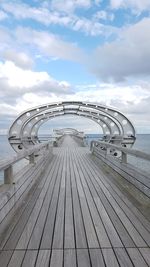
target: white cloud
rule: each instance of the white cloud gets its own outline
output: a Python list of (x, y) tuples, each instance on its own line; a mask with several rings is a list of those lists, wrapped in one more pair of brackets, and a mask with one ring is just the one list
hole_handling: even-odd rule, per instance
[[(23, 90), (21, 94), (20, 94), (18, 89), (15, 93), (13, 87), (9, 85), (9, 90), (7, 93), (7, 97), (1, 98), (0, 107), (0, 111), (3, 115), (3, 119), (1, 120), (1, 124), (3, 124), (5, 119), (5, 124), (9, 126), (6, 116), (8, 117), (11, 116), (15, 117), (21, 112), (31, 107), (47, 103), (62, 101), (84, 101), (103, 104), (117, 108), (119, 110), (129, 117), (133, 122), (138, 131), (150, 131), (150, 127), (149, 123), (150, 119), (150, 84), (143, 82), (139, 84), (130, 86), (125, 85), (123, 86), (108, 84), (95, 84), (79, 85), (76, 87), (77, 91), (75, 89), (73, 96), (70, 93), (70, 85), (66, 81), (62, 81), (57, 84), (55, 88), (58, 86), (60, 91), (50, 89), (54, 87), (53, 82), (49, 86), (49, 91), (43, 87), (43, 83), (41, 83), (41, 87), (36, 91), (35, 86), (30, 84), (30, 90), (22, 88)], [(8, 99), (12, 92), (16, 96), (14, 100), (13, 105), (9, 103)], [(42, 74), (42, 75), (40, 79), (44, 80), (49, 77)], [(83, 122), (83, 127), (86, 127), (87, 123), (84, 119)], [(39, 83), (39, 79), (38, 82), (33, 74), (33, 81), (35, 78), (35, 83)], [(13, 101), (11, 96), (11, 103)]]
[[(100, 19), (97, 17), (92, 18), (88, 18), (85, 16), (77, 16), (73, 11), (77, 8), (87, 8), (92, 6), (93, 2), (89, 0), (79, 0), (75, 1), (69, 0), (61, 0), (57, 1), (55, 0), (50, 4), (45, 4), (35, 7), (26, 4), (14, 3), (8, 1), (7, 3), (3, 2), (2, 6), (5, 11), (9, 13), (17, 19), (25, 19), (23, 20), (31, 19), (43, 24), (46, 26), (48, 26), (52, 24), (66, 27), (72, 30), (84, 32), (86, 35), (90, 35), (94, 36), (99, 35), (109, 35), (116, 31), (115, 27), (108, 25), (104, 25), (98, 21)], [(113, 21), (114, 15), (111, 13), (105, 13), (105, 11), (99, 11), (98, 16), (102, 18), (104, 21), (106, 16), (109, 21)]]
[(90, 0), (75, 0), (77, 1), (71, 0), (52, 0), (52, 2), (51, 7), (55, 10), (57, 10), (67, 12), (73, 12), (76, 10), (74, 9), (81, 8), (87, 8), (91, 7), (92, 3), (92, 1)]
[(104, 0), (94, 0), (94, 3), (99, 6), (103, 1)]
[(0, 51), (5, 50), (3, 49), (8, 49), (10, 42), (11, 44), (12, 39), (11, 35), (9, 31), (10, 30), (8, 30), (5, 28), (0, 27)]
[(93, 58), (93, 63), (92, 67), (90, 66), (92, 71), (97, 77), (107, 81), (108, 80), (113, 79), (117, 81), (122, 81), (128, 77), (135, 76), (133, 77), (150, 76), (150, 37), (150, 18), (145, 18), (134, 25), (132, 25), (127, 28), (122, 30), (117, 40), (110, 43), (107, 43), (102, 46), (99, 46), (95, 51)]
[(133, 12), (138, 13), (142, 12), (143, 11), (150, 10), (150, 1), (148, 0), (110, 0), (111, 7), (115, 9), (122, 8), (129, 8), (133, 10)]
[[(4, 103), (0, 103), (0, 114), (1, 116), (5, 115), (10, 116), (16, 116), (18, 111), (16, 107), (14, 107), (10, 104)], [(1, 120), (2, 122), (2, 117)]]
[(93, 17), (91, 20), (86, 18), (76, 18), (76, 20), (74, 24), (72, 25), (72, 29), (76, 31), (79, 31), (85, 33), (86, 35), (93, 36), (97, 36), (102, 35), (107, 37), (112, 35), (113, 33), (117, 33), (118, 31), (118, 29), (112, 26), (108, 25), (106, 26), (99, 22), (97, 18)]
[(70, 17), (65, 15), (66, 14), (60, 14), (59, 12), (55, 11), (51, 11), (47, 8), (43, 7), (32, 7), (26, 4), (21, 3), (14, 3), (10, 2), (6, 3), (4, 2), (2, 5), (3, 9), (7, 12), (11, 14), (17, 19), (32, 19), (45, 25), (56, 24), (63, 25), (67, 25), (71, 22), (71, 18)]
[(103, 10), (96, 12), (93, 17), (95, 20), (100, 20), (109, 21), (113, 21), (114, 19), (114, 14), (112, 13), (110, 13), (104, 10)]
[(40, 52), (47, 56), (52, 57), (56, 57), (62, 59), (78, 61), (82, 60), (83, 56), (83, 53), (77, 45), (77, 44), (64, 41), (58, 36), (51, 33), (49, 33), (45, 31), (37, 31), (29, 28), (25, 28), (19, 27), (16, 31), (16, 36), (18, 40), (18, 42), (34, 46), (40, 50)]
[(0, 28), (0, 55), (1, 59), (6, 59), (13, 61), (17, 65), (23, 68), (30, 68), (34, 64), (33, 59), (43, 58), (47, 58), (47, 61), (51, 60), (54, 61), (61, 59), (65, 60), (69, 60), (73, 61), (82, 62), (85, 56), (84, 52), (79, 47), (77, 43), (70, 42), (62, 39), (62, 37), (54, 34), (50, 32), (46, 31), (35, 30), (31, 28), (20, 27), (14, 28), (13, 32), (5, 27), (6, 28)]
[[(50, 96), (54, 92), (57, 98), (57, 95), (72, 94), (72, 92), (70, 84), (66, 81), (58, 81), (54, 79), (46, 72), (38, 72), (30, 70), (26, 70), (16, 66), (13, 62), (9, 61), (4, 62), (6, 63), (0, 63), (0, 92), (1, 100), (6, 102), (10, 101), (11, 103), (15, 101), (16, 98), (21, 97), (25, 94), (30, 92), (31, 93), (40, 94), (40, 99), (42, 95), (48, 95)], [(7, 108), (6, 111), (7, 113)]]
[(6, 13), (2, 10), (0, 10), (0, 21), (7, 19), (8, 17), (7, 13)]
[(4, 59), (10, 61), (14, 62), (15, 64), (16, 65), (24, 69), (27, 69), (32, 67), (33, 65), (33, 61), (30, 55), (29, 57), (26, 53), (22, 52), (18, 52), (14, 50), (10, 49), (7, 50), (5, 50), (3, 54)]

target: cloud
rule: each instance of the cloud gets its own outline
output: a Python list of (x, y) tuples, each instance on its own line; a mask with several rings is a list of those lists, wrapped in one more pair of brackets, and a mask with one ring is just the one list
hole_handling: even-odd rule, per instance
[(58, 36), (51, 33), (49, 33), (45, 31), (39, 31), (28, 28), (27, 28), (20, 27), (16, 29), (16, 35), (18, 42), (19, 42), (30, 45), (31, 47), (35, 47), (42, 53), (47, 56), (52, 57), (56, 57), (60, 59), (79, 61), (84, 57), (82, 50), (75, 43), (71, 43), (64, 41)]
[(8, 17), (7, 13), (2, 10), (0, 10), (0, 21), (7, 19)]
[(99, 46), (95, 51), (93, 55), (93, 61), (90, 67), (91, 71), (99, 78), (101, 78), (106, 81), (111, 80), (122, 81), (129, 77), (135, 77), (150, 76), (150, 37), (150, 18), (145, 18), (133, 26), (132, 25), (122, 30), (117, 40), (113, 41), (114, 42), (104, 44), (103, 46)]
[(71, 21), (70, 22), (70, 17), (65, 15), (66, 14), (60, 14), (59, 12), (55, 11), (51, 11), (47, 8), (41, 6), (39, 7), (33, 7), (29, 5), (23, 3), (15, 2), (17, 3), (7, 2), (8, 3), (3, 2), (2, 6), (4, 10), (12, 15), (17, 19), (31, 19), (43, 24), (47, 26), (51, 24), (68, 25)]
[[(5, 103), (0, 103), (0, 112), (1, 116), (7, 115), (8, 117), (11, 116), (12, 117), (16, 115), (17, 114), (17, 110), (15, 106), (14, 108), (12, 105)], [(4, 121), (4, 116), (3, 119)], [(2, 118), (1, 119), (2, 121)]]
[(52, 0), (51, 5), (51, 6), (54, 10), (63, 11), (68, 13), (69, 12), (73, 12), (76, 10), (74, 9), (83, 8), (87, 8), (91, 7), (92, 3), (92, 1), (90, 0), (75, 0), (77, 1), (71, 0)]
[(90, 19), (89, 19), (82, 17), (76, 17), (76, 19), (73, 25), (72, 26), (72, 30), (79, 32), (82, 32), (88, 36), (105, 36), (106, 38), (112, 35), (113, 34), (117, 34), (119, 30), (117, 30), (119, 29), (110, 25), (105, 25), (102, 23), (100, 23), (98, 18), (94, 16)]
[(4, 59), (13, 61), (17, 65), (23, 68), (31, 68), (35, 62), (32, 60), (39, 58), (41, 59), (46, 57), (48, 62), (48, 60), (66, 60), (79, 62), (83, 62), (85, 55), (82, 49), (78, 45), (77, 43), (71, 42), (65, 40), (60, 36), (47, 31), (35, 30), (29, 27), (23, 27), (19, 26), (21, 27), (14, 28), (13, 32), (5, 27), (0, 27), (0, 57)]
[[(6, 128), (10, 126), (10, 119), (7, 123), (7, 118), (15, 118), (21, 112), (29, 108), (39, 105), (47, 103), (51, 103), (61, 101), (85, 101), (89, 102), (98, 103), (114, 107), (122, 112), (132, 120), (138, 131), (142, 131), (141, 128), (145, 131), (150, 131), (150, 127), (149, 123), (150, 119), (150, 84), (143, 82), (130, 86), (126, 85), (122, 86), (106, 83), (89, 84), (85, 85), (79, 85), (74, 88), (74, 92), (70, 91), (72, 86), (65, 81), (57, 82), (55, 80), (50, 81), (50, 78), (44, 73), (32, 73), (33, 77), (34, 83), (29, 85), (25, 88), (23, 87), (19, 88), (17, 84), (15, 87), (7, 83), (4, 90), (2, 90), (1, 95), (4, 91), (5, 96), (0, 98), (0, 111), (2, 115), (1, 125), (5, 122)], [(83, 127), (87, 128), (88, 121), (83, 120)], [(14, 100), (11, 95), (15, 95)], [(49, 79), (48, 83), (44, 80)], [(28, 73), (27, 70), (22, 71)], [(40, 77), (37, 80), (37, 75)], [(1, 85), (1, 78), (0, 80), (0, 87)], [(91, 130), (92, 133), (92, 127)]]
[(24, 69), (27, 69), (32, 67), (33, 65), (33, 60), (32, 60), (30, 55), (29, 57), (26, 53), (22, 52), (18, 52), (14, 50), (8, 49), (9, 50), (5, 50), (3, 54), (3, 58), (6, 60), (14, 62), (16, 66), (20, 67)]
[[(85, 16), (79, 16), (73, 12), (76, 8), (80, 8), (80, 9), (92, 7), (93, 2), (89, 0), (79, 0), (75, 1), (69, 0), (55, 0), (50, 3), (46, 2), (38, 6), (34, 7), (30, 5), (24, 4), (19, 2), (13, 3), (9, 1), (7, 3), (3, 2), (2, 6), (4, 10), (13, 16), (18, 20), (26, 20), (31, 19), (42, 24), (46, 26), (52, 25), (57, 25), (61, 27), (66, 27), (74, 31), (80, 31), (88, 35), (94, 36), (101, 35), (105, 35), (107, 36), (112, 34), (112, 32), (116, 32), (116, 28), (109, 25), (104, 25), (98, 21), (100, 20), (98, 19), (105, 20), (107, 16), (108, 21), (113, 21), (114, 15), (105, 11), (99, 11), (94, 17), (88, 18)], [(94, 1), (96, 6), (100, 1)]]
[(148, 0), (125, 0), (127, 1), (123, 0), (110, 0), (111, 7), (114, 9), (125, 8), (125, 9), (130, 8), (135, 13), (140, 13), (144, 11), (150, 10), (150, 1)]
[(5, 50), (3, 49), (8, 49), (9, 45), (10, 44), (12, 43), (12, 39), (11, 34), (8, 29), (1, 27), (0, 28), (0, 51)]
[(102, 0), (94, 0), (94, 3), (98, 6), (104, 1)]
[(113, 13), (108, 12), (104, 10), (101, 10), (97, 12), (93, 15), (93, 19), (97, 20), (112, 21), (113, 21), (115, 16), (114, 15)]
[[(53, 92), (56, 96), (59, 95), (72, 94), (72, 92), (70, 84), (66, 81), (58, 81), (54, 79), (46, 72), (39, 72), (30, 70), (26, 70), (21, 68), (17, 66), (12, 62), (11, 61), (7, 61), (4, 63), (0, 62), (0, 95), (1, 101), (6, 103), (10, 102), (11, 104), (15, 103), (17, 99), (27, 93), (32, 93), (40, 95), (40, 100), (42, 96), (43, 95), (50, 96)], [(32, 100), (33, 102), (33, 98), (31, 98)], [(7, 114), (7, 110), (6, 108), (6, 112)]]

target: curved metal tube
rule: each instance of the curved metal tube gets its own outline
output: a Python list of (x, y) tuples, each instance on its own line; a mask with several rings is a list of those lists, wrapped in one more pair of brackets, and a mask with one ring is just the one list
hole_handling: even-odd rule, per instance
[[(43, 123), (53, 118), (58, 116), (71, 115), (75, 115), (84, 117), (90, 119), (94, 121), (100, 125), (103, 131), (104, 135), (109, 135), (108, 141), (110, 141), (113, 135), (123, 139), (127, 139), (130, 137), (130, 144), (133, 144), (135, 140), (135, 131), (134, 127), (128, 118), (121, 113), (112, 108), (97, 104), (81, 102), (65, 101), (67, 102), (62, 102), (44, 105), (33, 108), (26, 111), (19, 116), (14, 122), (10, 128), (9, 133), (9, 142), (17, 153), (21, 149), (27, 148), (31, 145), (33, 145), (38, 142), (37, 135), (39, 129)], [(132, 143), (131, 141), (132, 136)]]

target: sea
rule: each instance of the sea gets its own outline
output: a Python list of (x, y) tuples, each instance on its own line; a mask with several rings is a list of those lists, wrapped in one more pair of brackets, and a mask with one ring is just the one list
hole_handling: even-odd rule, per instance
[[(134, 149), (142, 151), (147, 153), (150, 154), (150, 134), (137, 134), (135, 143), (133, 147)], [(0, 160), (11, 156), (15, 155), (15, 153), (8, 141), (8, 139), (6, 135), (0, 135)], [(138, 158), (136, 159), (132, 157), (130, 157), (130, 163), (131, 163), (137, 167), (142, 169), (147, 172), (150, 173), (150, 166), (149, 162), (140, 160)], [(89, 146), (91, 144), (89, 143), (93, 140), (97, 140), (102, 137), (102, 135), (96, 134), (87, 134), (87, 142)], [(0, 172), (0, 181), (4, 180), (3, 179), (3, 172)], [(17, 169), (19, 165), (18, 163), (18, 166), (15, 168)]]

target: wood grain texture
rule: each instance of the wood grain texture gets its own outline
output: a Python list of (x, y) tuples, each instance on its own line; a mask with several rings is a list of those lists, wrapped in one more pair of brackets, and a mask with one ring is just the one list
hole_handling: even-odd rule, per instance
[(5, 219), (0, 225), (0, 267), (25, 267), (29, 266), (40, 267), (125, 267), (148, 267), (150, 264), (150, 229), (149, 222), (144, 216), (124, 194), (108, 175), (107, 176), (92, 158), (87, 148), (79, 147), (80, 143), (68, 136), (62, 140), (60, 147), (54, 148), (54, 154), (52, 158), (39, 179), (35, 180), (35, 184), (27, 198), (20, 198), (20, 202), (14, 211), (7, 214)]

